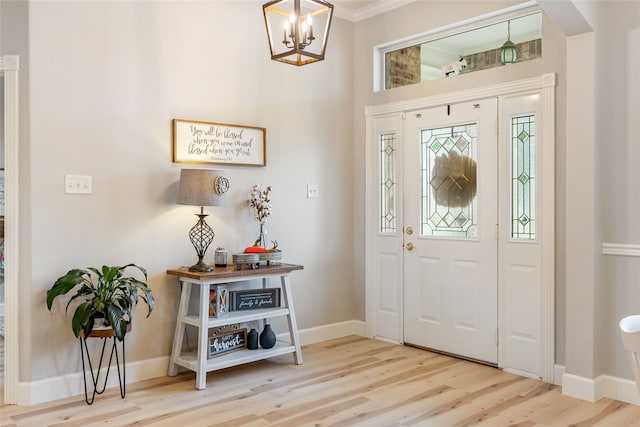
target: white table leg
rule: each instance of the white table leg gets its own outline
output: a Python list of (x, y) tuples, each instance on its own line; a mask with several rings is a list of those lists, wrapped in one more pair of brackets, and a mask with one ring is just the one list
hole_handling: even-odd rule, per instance
[(206, 367), (208, 351), (208, 325), (209, 299), (210, 285), (201, 285), (200, 289), (199, 306), (200, 304), (199, 313), (198, 342), (198, 347), (197, 360), (198, 368), (196, 372), (196, 389), (206, 389), (206, 379), (207, 371)]
[(181, 350), (183, 343), (185, 331), (185, 325), (182, 320), (187, 313), (191, 290), (192, 285), (187, 282), (181, 282), (182, 287), (180, 300), (176, 323), (171, 355), (169, 365), (168, 375), (173, 376), (177, 375), (178, 367), (175, 363), (176, 359), (180, 356)]
[(295, 348), (294, 359), (295, 363), (299, 365), (303, 363), (301, 348), (299, 338), (298, 331), (291, 290), (290, 280), (288, 275), (284, 276), (281, 276), (281, 281), (283, 294), (283, 298), (289, 310), (289, 314), (286, 316), (288, 321), (291, 343)]

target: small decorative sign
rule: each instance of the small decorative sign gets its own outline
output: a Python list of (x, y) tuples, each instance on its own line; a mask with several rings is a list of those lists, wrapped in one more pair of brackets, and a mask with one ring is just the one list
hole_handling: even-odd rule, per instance
[(247, 344), (247, 329), (243, 328), (223, 333), (209, 337), (208, 358), (211, 358), (229, 352), (246, 348)]
[(173, 124), (173, 159), (174, 163), (243, 165), (252, 166), (266, 166), (266, 129), (258, 127), (174, 119)]
[(229, 307), (230, 311), (238, 311), (280, 307), (280, 288), (267, 288), (263, 289), (256, 289), (232, 291), (230, 293), (230, 302)]

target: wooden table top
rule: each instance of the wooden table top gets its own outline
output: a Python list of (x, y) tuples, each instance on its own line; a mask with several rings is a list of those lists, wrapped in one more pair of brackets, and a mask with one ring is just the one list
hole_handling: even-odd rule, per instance
[(167, 274), (199, 280), (204, 280), (224, 278), (247, 277), (282, 274), (286, 274), (296, 270), (302, 270), (304, 267), (300, 265), (280, 263), (281, 264), (261, 265), (255, 269), (245, 268), (238, 270), (235, 265), (228, 265), (224, 267), (214, 267), (214, 270), (210, 272), (190, 272), (187, 267), (183, 267), (176, 269), (167, 270)]

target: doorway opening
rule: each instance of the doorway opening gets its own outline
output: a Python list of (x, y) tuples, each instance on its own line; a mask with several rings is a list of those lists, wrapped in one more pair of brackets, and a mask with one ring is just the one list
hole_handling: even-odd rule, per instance
[[(366, 178), (366, 332), (368, 336), (400, 343), (410, 343), (493, 363), (509, 372), (553, 382), (554, 366), (553, 312), (554, 308), (554, 125), (555, 74), (399, 103), (366, 108), (367, 125)], [(415, 151), (422, 132), (452, 128), (454, 137), (459, 127), (470, 123), (499, 132), (497, 142), (484, 158), (473, 159), (465, 154), (469, 138), (434, 139), (424, 152)], [(530, 159), (535, 170), (523, 173), (512, 145), (513, 119), (535, 116), (535, 159)], [(475, 121), (462, 118), (448, 122), (452, 110), (461, 105), (482, 109), (481, 104), (492, 98), (497, 101), (497, 120)], [(492, 318), (496, 327), (487, 326), (482, 340), (491, 344), (483, 356), (465, 354), (464, 346), (482, 351), (483, 346), (472, 343), (467, 336), (479, 331), (484, 317)], [(520, 206), (512, 194), (515, 183), (525, 184), (538, 195), (533, 205)], [(480, 213), (477, 228), (468, 212), (451, 203), (449, 188), (457, 187), (452, 194), (469, 199), (471, 209)], [(465, 236), (429, 235), (428, 230), (443, 226), (464, 230)], [(483, 262), (473, 258), (474, 249), (480, 254), (497, 254), (497, 261)], [(424, 161), (428, 155), (432, 157), (431, 172), (420, 172), (417, 160)], [(480, 283), (489, 274), (497, 279), (486, 280), (498, 284), (490, 294)], [(414, 125), (432, 111), (442, 112), (422, 125)], [(451, 329), (439, 332), (431, 326), (447, 321)], [(406, 322), (407, 316), (420, 326), (413, 332)], [(472, 185), (473, 161), (477, 168), (478, 183)], [(443, 186), (446, 193), (434, 195), (434, 188)], [(489, 206), (484, 214), (480, 206), (485, 200)], [(487, 294), (489, 303), (476, 303)], [(448, 168), (449, 172), (441, 174), (437, 168)], [(452, 330), (465, 336), (453, 338)], [(490, 245), (489, 249), (477, 250), (484, 244)], [(439, 153), (445, 143), (450, 148)], [(534, 223), (535, 234), (528, 232)], [(519, 174), (512, 180), (514, 169)]]

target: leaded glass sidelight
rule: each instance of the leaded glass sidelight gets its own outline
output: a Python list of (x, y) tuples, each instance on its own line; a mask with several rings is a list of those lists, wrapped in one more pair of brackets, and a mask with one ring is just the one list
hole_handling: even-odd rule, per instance
[(536, 204), (535, 181), (535, 116), (529, 115), (511, 118), (511, 163), (512, 167), (511, 180), (511, 204), (512, 208), (511, 221), (511, 238), (535, 240), (535, 208)]
[(467, 238), (477, 236), (477, 212), (476, 179), (477, 145), (476, 123), (457, 126), (422, 130), (420, 139), (421, 143), (421, 198), (421, 234), (427, 236), (441, 236)]
[(396, 194), (397, 190), (396, 167), (396, 133), (389, 133), (387, 134), (381, 134), (379, 138), (379, 145), (380, 151), (379, 155), (380, 161), (380, 233), (393, 233), (397, 231), (397, 217)]

